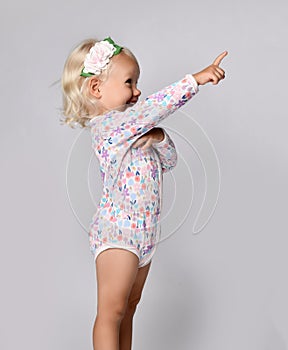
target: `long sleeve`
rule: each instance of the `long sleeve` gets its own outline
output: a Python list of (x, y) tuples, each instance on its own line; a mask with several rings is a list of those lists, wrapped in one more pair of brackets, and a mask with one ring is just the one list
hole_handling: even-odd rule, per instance
[(177, 162), (177, 154), (174, 142), (172, 140), (166, 131), (162, 128), (162, 129), (164, 133), (164, 138), (161, 142), (155, 143), (153, 143), (153, 146), (157, 152), (161, 162), (162, 170), (163, 173), (167, 172), (171, 170), (176, 166)]
[(115, 182), (122, 163), (123, 158), (128, 150), (137, 139), (160, 123), (163, 119), (167, 117), (178, 109), (191, 99), (198, 91), (198, 85), (194, 77), (190, 73), (182, 79), (151, 95), (144, 100), (139, 102), (123, 111), (113, 110), (104, 115), (97, 116), (90, 121), (92, 141), (92, 147), (96, 154), (99, 160), (101, 174), (103, 181)]
[[(126, 151), (137, 139), (150, 130), (167, 117), (191, 99), (198, 91), (198, 85), (194, 77), (190, 73), (181, 80), (172, 84), (161, 90), (151, 95), (144, 100), (139, 102), (122, 112), (115, 110), (109, 112), (102, 116), (97, 116), (90, 121), (91, 125), (91, 130), (93, 138), (92, 143), (96, 140), (96, 145), (91, 146), (99, 149), (99, 141), (102, 145), (105, 157), (109, 156), (110, 161), (115, 161), (115, 155)], [(103, 142), (100, 142), (101, 138)]]

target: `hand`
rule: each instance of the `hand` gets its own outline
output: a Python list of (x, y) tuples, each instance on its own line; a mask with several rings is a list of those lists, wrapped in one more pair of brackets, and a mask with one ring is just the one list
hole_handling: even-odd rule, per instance
[(140, 145), (145, 145), (142, 147), (140, 147), (144, 150), (150, 147), (153, 143), (157, 143), (162, 141), (164, 138), (164, 131), (160, 128), (157, 127), (150, 130), (150, 131), (143, 135), (134, 142), (133, 147), (134, 148), (142, 146)]
[(212, 65), (209, 66), (203, 70), (198, 73), (194, 74), (193, 75), (199, 86), (200, 85), (204, 85), (209, 82), (212, 82), (214, 86), (215, 85), (219, 83), (219, 81), (225, 78), (225, 74), (224, 70), (219, 67), (219, 65), (224, 57), (229, 53), (225, 51), (219, 55), (214, 61)]

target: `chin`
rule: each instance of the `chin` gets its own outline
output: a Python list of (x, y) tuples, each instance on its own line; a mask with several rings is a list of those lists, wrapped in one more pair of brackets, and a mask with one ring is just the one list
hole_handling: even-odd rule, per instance
[(128, 104), (127, 102), (127, 104), (120, 106), (114, 109), (121, 112), (122, 112), (126, 110), (128, 108), (132, 106), (132, 104)]

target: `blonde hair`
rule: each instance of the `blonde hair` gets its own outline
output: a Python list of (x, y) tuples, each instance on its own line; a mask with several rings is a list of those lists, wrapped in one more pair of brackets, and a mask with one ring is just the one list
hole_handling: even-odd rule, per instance
[[(86, 55), (98, 40), (94, 39), (87, 39), (80, 43), (69, 55), (65, 63), (61, 80), (62, 90), (63, 109), (62, 112), (66, 118), (62, 119), (62, 123), (67, 125), (73, 128), (76, 123), (82, 127), (87, 127), (89, 121), (93, 116), (97, 115), (97, 101), (94, 97), (90, 95), (88, 87), (89, 77), (85, 77), (79, 76), (84, 65), (84, 62)], [(112, 62), (110, 61), (106, 69), (100, 75), (96, 76), (103, 81), (107, 79)], [(137, 59), (129, 49), (123, 47), (122, 51), (129, 56), (133, 58), (138, 65)]]

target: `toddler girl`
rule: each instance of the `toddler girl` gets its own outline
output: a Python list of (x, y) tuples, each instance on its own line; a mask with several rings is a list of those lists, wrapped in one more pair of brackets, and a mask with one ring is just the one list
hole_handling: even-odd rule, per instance
[(65, 64), (62, 81), (65, 123), (72, 126), (76, 123), (91, 130), (92, 146), (99, 161), (103, 188), (102, 195), (89, 227), (89, 237), (90, 249), (95, 258), (97, 282), (97, 313), (93, 331), (93, 340), (94, 350), (131, 350), (132, 336), (132, 320), (143, 289), (156, 248), (160, 238), (160, 216), (162, 205), (162, 174), (176, 167), (177, 155), (174, 143), (165, 130), (156, 126), (163, 120), (191, 99), (199, 90), (198, 86), (211, 82), (216, 85), (226, 75), (219, 65), (228, 52), (226, 51), (219, 55), (212, 64), (200, 72), (193, 75), (188, 74), (180, 80), (153, 94), (142, 101), (137, 101), (141, 93), (137, 86), (140, 70), (138, 62), (130, 50), (116, 44), (110, 37), (101, 41), (87, 40), (81, 43), (69, 56)]

